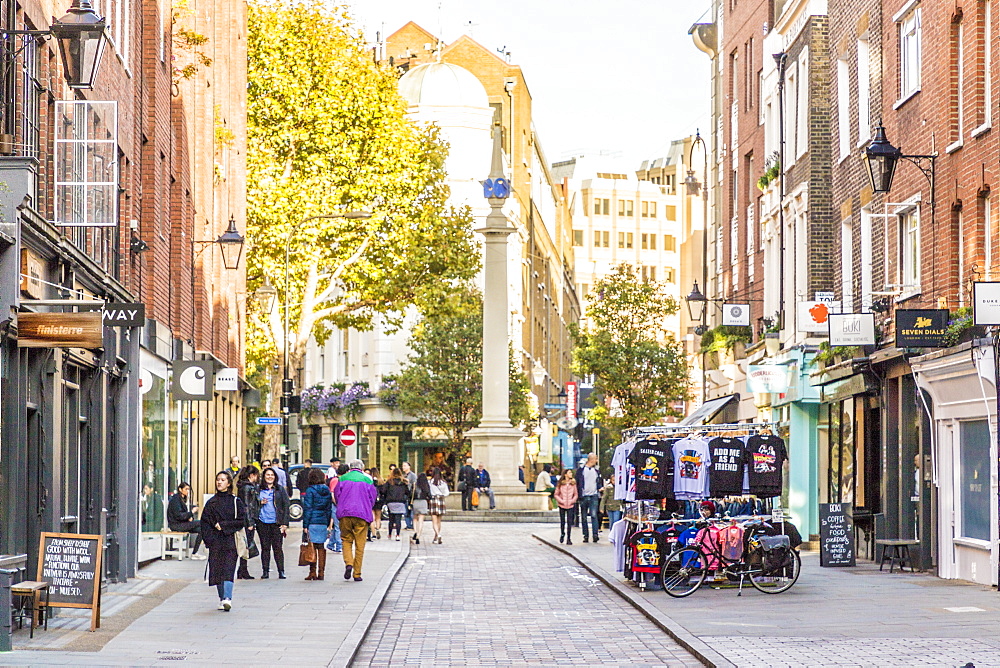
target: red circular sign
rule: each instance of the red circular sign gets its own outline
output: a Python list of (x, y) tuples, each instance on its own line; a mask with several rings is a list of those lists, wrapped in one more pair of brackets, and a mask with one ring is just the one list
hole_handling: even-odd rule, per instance
[(353, 429), (345, 428), (340, 433), (340, 442), (345, 446), (350, 446), (356, 444), (357, 437), (356, 433)]

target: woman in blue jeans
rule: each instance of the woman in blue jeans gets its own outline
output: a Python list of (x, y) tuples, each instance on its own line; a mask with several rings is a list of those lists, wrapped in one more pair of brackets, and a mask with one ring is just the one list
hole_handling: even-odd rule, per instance
[(308, 542), (313, 545), (315, 553), (315, 559), (310, 565), (310, 571), (305, 580), (324, 580), (327, 553), (324, 546), (327, 540), (332, 523), (332, 496), (326, 482), (326, 474), (321, 468), (309, 468), (308, 479), (309, 486), (302, 498), (303, 510), (303, 542)]
[(209, 584), (217, 587), (220, 602), (217, 609), (229, 612), (232, 606), (234, 578), (239, 559), (234, 534), (246, 525), (246, 509), (244, 503), (233, 494), (233, 478), (230, 471), (219, 471), (216, 477), (216, 493), (206, 504), (201, 516), (201, 530), (204, 542), (209, 550)]

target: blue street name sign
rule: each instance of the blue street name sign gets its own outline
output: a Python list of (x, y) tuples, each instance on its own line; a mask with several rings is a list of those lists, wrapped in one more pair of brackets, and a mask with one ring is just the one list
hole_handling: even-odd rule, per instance
[(547, 403), (543, 405), (545, 409), (555, 410), (560, 409), (566, 409), (568, 404), (562, 403)]
[(283, 422), (281, 417), (257, 417), (255, 422), (259, 425), (279, 425)]

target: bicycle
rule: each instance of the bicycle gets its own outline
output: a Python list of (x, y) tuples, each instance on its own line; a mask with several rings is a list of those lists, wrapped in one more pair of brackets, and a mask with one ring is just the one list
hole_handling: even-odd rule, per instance
[[(678, 546), (662, 561), (661, 576), (664, 590), (671, 596), (681, 598), (691, 595), (702, 585), (711, 569), (732, 579), (739, 578), (738, 596), (742, 595), (744, 580), (748, 578), (753, 586), (763, 593), (776, 594), (785, 592), (795, 584), (801, 571), (801, 560), (797, 550), (788, 545), (787, 536), (768, 537), (763, 532), (763, 523), (757, 519), (742, 525), (745, 530), (752, 532), (739, 559), (728, 558), (722, 553), (721, 546), (713, 543), (708, 528), (713, 522), (698, 523), (698, 527), (707, 530), (699, 533), (699, 537), (682, 546)], [(775, 549), (765, 549), (770, 542), (776, 544)], [(761, 540), (770, 538), (780, 539), (776, 541)], [(709, 568), (714, 563), (717, 568)]]

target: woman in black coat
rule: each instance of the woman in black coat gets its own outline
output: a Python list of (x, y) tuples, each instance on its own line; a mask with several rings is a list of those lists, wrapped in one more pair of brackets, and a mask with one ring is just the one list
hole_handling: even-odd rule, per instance
[[(237, 477), (236, 485), (239, 497), (243, 502), (247, 510), (246, 525), (248, 540), (253, 540), (253, 533), (256, 527), (260, 509), (259, 492), (259, 473), (255, 466), (249, 465), (242, 468)], [(245, 579), (249, 580), (256, 579), (248, 572), (248, 563), (246, 559), (240, 558), (237, 579)]]
[(245, 504), (233, 495), (233, 479), (230, 471), (220, 471), (215, 478), (216, 493), (206, 504), (201, 516), (201, 529), (204, 541), (209, 550), (209, 584), (217, 587), (220, 600), (218, 610), (228, 611), (232, 608), (233, 582), (239, 558), (234, 534), (246, 525), (247, 514)]

